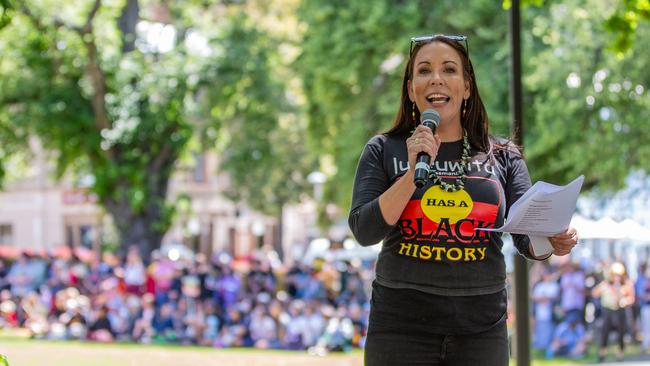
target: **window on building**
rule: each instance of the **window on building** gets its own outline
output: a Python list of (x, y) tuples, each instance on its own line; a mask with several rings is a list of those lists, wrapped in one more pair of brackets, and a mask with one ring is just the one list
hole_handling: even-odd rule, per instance
[(90, 249), (94, 248), (93, 244), (94, 244), (97, 234), (97, 228), (91, 224), (77, 223), (73, 223), (65, 226), (66, 240), (67, 245), (72, 248), (82, 246)]
[(74, 229), (75, 228), (71, 225), (66, 225), (66, 229), (65, 227), (66, 233), (66, 242), (67, 246), (71, 248), (75, 246)]
[(0, 245), (13, 245), (13, 228), (11, 224), (0, 224)]
[(80, 231), (80, 243), (82, 246), (90, 249), (93, 248), (94, 230), (93, 226), (89, 225), (80, 225), (79, 229)]
[(201, 183), (206, 181), (206, 162), (205, 155), (199, 152), (194, 152), (195, 165), (193, 170), (192, 177), (194, 182)]

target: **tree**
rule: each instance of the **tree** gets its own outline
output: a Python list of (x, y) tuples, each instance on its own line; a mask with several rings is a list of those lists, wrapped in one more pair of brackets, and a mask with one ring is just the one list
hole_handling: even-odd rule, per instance
[[(364, 142), (373, 134), (387, 129), (397, 109), (399, 91), (409, 36), (436, 33), (462, 33), (469, 36), (469, 50), (475, 67), (481, 93), (489, 113), (492, 133), (509, 136), (508, 87), (508, 56), (507, 1), (500, 7), (491, 2), (472, 2), (461, 8), (455, 2), (439, 1), (434, 8), (421, 2), (310, 1), (303, 4), (299, 14), (306, 26), (301, 55), (297, 62), (308, 100), (309, 131), (314, 145), (321, 150), (320, 164), (330, 177), (326, 190), (326, 198), (348, 208), (355, 165)], [(613, 188), (620, 187), (629, 170), (643, 169), (643, 162), (648, 159), (647, 132), (643, 122), (648, 109), (648, 75), (643, 64), (643, 47), (648, 41), (648, 22), (639, 22), (635, 28), (636, 40), (627, 54), (611, 51), (617, 35), (605, 31), (612, 15), (620, 9), (617, 4), (591, 0), (555, 1), (529, 0), (522, 14), (522, 42), (524, 47), (525, 149), (533, 179), (564, 183), (580, 174), (587, 175), (586, 190), (598, 186)]]
[(11, 1), (12, 0), (0, 0), (0, 29), (1, 29), (10, 23), (11, 15), (11, 13), (13, 9), (13, 5)]
[[(226, 193), (234, 201), (247, 203), (249, 207), (269, 215), (280, 215), (284, 204), (297, 201), (308, 188), (306, 177), (313, 167), (313, 155), (305, 149), (304, 141), (306, 124), (300, 113), (300, 106), (295, 99), (300, 90), (291, 90), (290, 83), (296, 77), (289, 68), (291, 57), (279, 51), (294, 46), (295, 40), (289, 39), (291, 33), (295, 32), (295, 26), (290, 26), (283, 32), (268, 27), (277, 28), (279, 21), (285, 22), (293, 14), (285, 14), (265, 29), (260, 25), (264, 19), (241, 15), (233, 18), (228, 27), (232, 35), (225, 46), (229, 51), (221, 61), (216, 72), (229, 75), (229, 79), (221, 81), (231, 87), (212, 88), (206, 97), (212, 107), (213, 115), (219, 122), (224, 140), (220, 167), (229, 174), (231, 184)], [(292, 5), (286, 1), (264, 2), (250, 2), (258, 14), (275, 13)]]
[[(231, 35), (223, 46), (229, 50), (215, 68), (214, 73), (229, 76), (218, 81), (216, 86), (206, 91), (204, 98), (212, 110), (212, 117), (220, 127), (219, 149), (222, 153), (220, 167), (229, 177), (230, 183), (225, 192), (227, 197), (265, 214), (276, 216), (280, 227), (282, 226), (282, 211), (285, 204), (298, 201), (309, 188), (306, 176), (313, 168), (313, 154), (306, 150), (304, 142), (306, 124), (302, 121), (298, 103), (285, 97), (291, 89), (288, 84), (293, 77), (280, 51), (290, 42), (281, 35), (274, 36), (257, 27), (254, 18), (247, 18), (243, 13), (229, 21), (226, 29)], [(282, 238), (276, 237), (276, 244), (280, 243)], [(205, 140), (209, 145), (211, 138)], [(297, 89), (292, 93), (301, 93)]]
[[(166, 201), (168, 182), (178, 159), (186, 150), (198, 126), (209, 126), (216, 136), (219, 130), (220, 110), (212, 110), (214, 119), (204, 112), (201, 97), (217, 87), (224, 93), (231, 93), (232, 100), (250, 101), (233, 85), (241, 75), (252, 71), (235, 64), (228, 68), (218, 67), (238, 41), (227, 37), (239, 37), (251, 29), (224, 30), (216, 20), (226, 20), (233, 16), (242, 19), (241, 6), (202, 1), (161, 3), (154, 1), (143, 1), (144, 7), (136, 0), (105, 2), (94, 0), (70, 6), (61, 1), (21, 1), (9, 25), (2, 30), (0, 79), (0, 131), (9, 131), (17, 136), (37, 135), (57, 163), (57, 176), (61, 177), (67, 172), (89, 173), (94, 181), (91, 188), (98, 196), (101, 203), (112, 216), (119, 232), (122, 245), (137, 245), (145, 257), (159, 244), (172, 219), (173, 204)], [(135, 25), (146, 29), (141, 33)], [(56, 13), (66, 17), (49, 16)], [(175, 43), (164, 43), (173, 38)], [(246, 64), (255, 69), (257, 64)]]
[(619, 0), (616, 10), (604, 21), (605, 29), (614, 34), (615, 38), (610, 44), (609, 48), (618, 54), (618, 56), (622, 56), (632, 48), (634, 38), (640, 21), (650, 22), (650, 3), (646, 0)]
[(623, 55), (609, 51), (613, 35), (602, 31), (608, 15), (613, 9), (609, 3), (593, 0), (574, 0), (539, 8), (527, 8), (525, 21), (531, 31), (524, 35), (525, 88), (526, 138), (527, 155), (533, 178), (565, 183), (582, 173), (586, 175), (585, 188), (620, 188), (629, 172), (638, 169), (646, 169), (650, 151), (646, 142), (650, 136), (644, 120), (650, 105), (647, 89), (650, 82), (650, 74), (644, 65), (645, 45), (650, 39), (650, 30), (647, 23), (638, 25), (637, 38), (629, 52)]
[[(620, 0), (616, 2), (609, 2), (608, 15), (603, 22), (604, 28), (614, 35), (614, 39), (610, 41), (608, 48), (620, 56), (622, 56), (631, 49), (636, 31), (640, 21), (650, 21), (650, 3), (646, 0)], [(520, 0), (522, 8), (531, 5), (541, 7), (541, 6), (562, 3), (558, 1), (532, 0)], [(503, 0), (503, 5), (504, 9), (509, 9), (511, 5), (511, 0)]]
[(469, 50), (476, 67), (482, 94), (492, 118), (494, 131), (507, 135), (508, 92), (507, 53), (507, 14), (498, 3), (490, 1), (474, 1), (460, 8), (456, 1), (437, 1), (434, 7), (427, 1), (328, 1), (315, 0), (303, 2), (298, 14), (306, 28), (301, 45), (301, 54), (295, 65), (302, 78), (307, 102), (311, 149), (319, 151), (320, 169), (330, 177), (325, 186), (324, 200), (337, 203), (343, 207), (349, 207), (353, 177), (361, 149), (370, 136), (389, 128), (398, 108), (401, 79), (411, 36), (436, 33), (461, 33), (469, 36)]

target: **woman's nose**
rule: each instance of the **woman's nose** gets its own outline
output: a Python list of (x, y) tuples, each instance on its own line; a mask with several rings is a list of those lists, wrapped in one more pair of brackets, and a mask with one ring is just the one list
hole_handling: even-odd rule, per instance
[(443, 80), (439, 72), (435, 71), (431, 73), (431, 78), (430, 83), (433, 85), (441, 85), (443, 84)]

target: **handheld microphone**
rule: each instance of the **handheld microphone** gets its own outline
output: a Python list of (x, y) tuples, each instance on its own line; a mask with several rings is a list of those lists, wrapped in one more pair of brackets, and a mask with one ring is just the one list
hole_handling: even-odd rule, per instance
[[(422, 188), (426, 183), (428, 179), (430, 168), (430, 156), (425, 152), (420, 152), (417, 156), (414, 178), (414, 182), (417, 188)], [(427, 109), (421, 114), (420, 119), (422, 125), (431, 129), (432, 133), (435, 133), (440, 121), (440, 116), (434, 109)]]

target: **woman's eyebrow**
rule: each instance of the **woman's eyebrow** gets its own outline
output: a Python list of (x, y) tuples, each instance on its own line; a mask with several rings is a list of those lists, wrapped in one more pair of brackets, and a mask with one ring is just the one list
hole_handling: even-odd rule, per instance
[[(442, 62), (444, 63), (442, 64), (452, 63), (456, 65), (459, 65), (453, 60), (446, 60)], [(421, 61), (416, 65), (425, 64), (430, 64), (430, 62), (428, 61)]]

